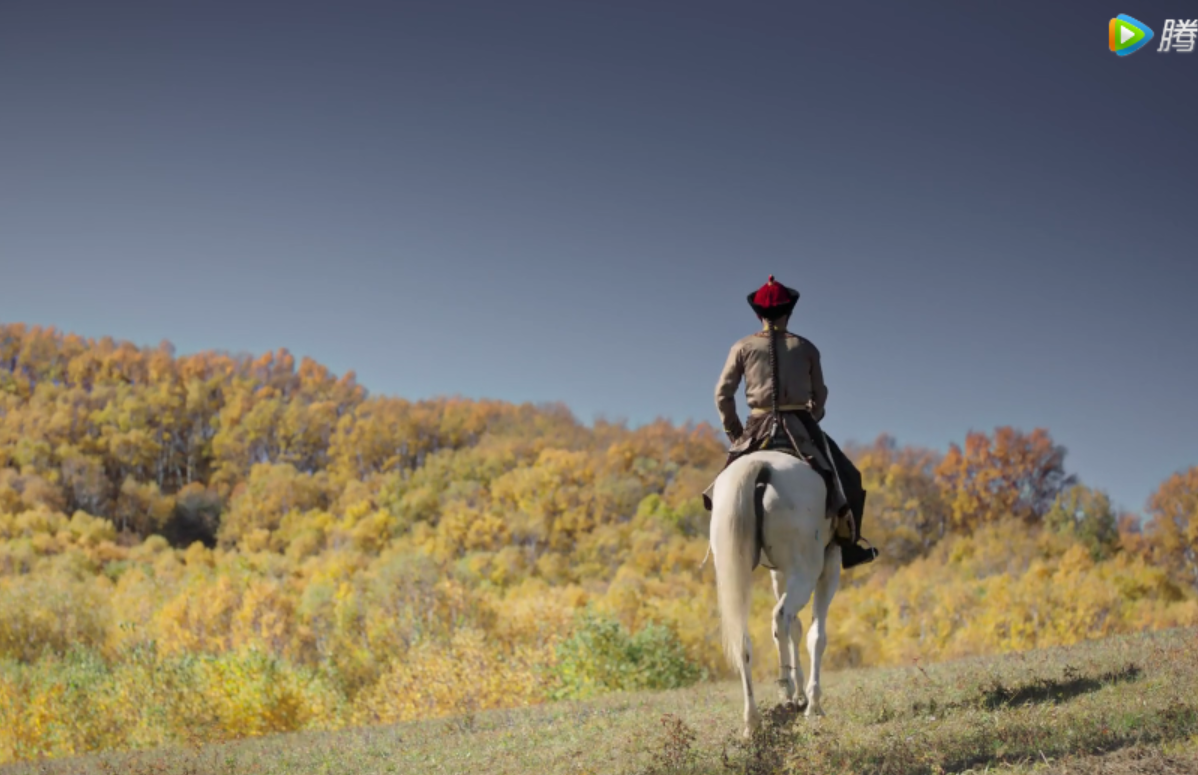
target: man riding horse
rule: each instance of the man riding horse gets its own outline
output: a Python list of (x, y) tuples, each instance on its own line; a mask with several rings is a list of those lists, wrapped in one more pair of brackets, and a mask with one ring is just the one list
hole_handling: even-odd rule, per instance
[[(862, 546), (860, 528), (866, 493), (858, 469), (820, 428), (828, 392), (823, 376), (819, 352), (813, 343), (786, 330), (789, 319), (800, 293), (777, 282), (771, 274), (767, 283), (748, 297), (749, 304), (763, 324), (763, 330), (738, 341), (732, 347), (716, 387), (715, 396), (723, 427), (732, 444), (724, 467), (740, 456), (759, 450), (771, 449), (795, 453), (822, 475), (827, 486), (827, 513), (836, 520), (836, 538), (842, 549), (842, 565), (845, 569), (873, 561), (878, 553), (875, 548)], [(743, 378), (750, 415), (744, 427), (736, 411), (735, 395)], [(710, 509), (713, 484), (704, 494), (704, 504)]]

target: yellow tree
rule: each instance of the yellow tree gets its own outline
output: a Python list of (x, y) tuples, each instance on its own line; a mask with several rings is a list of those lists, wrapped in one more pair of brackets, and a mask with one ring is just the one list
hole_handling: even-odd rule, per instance
[(1150, 518), (1145, 529), (1145, 538), (1150, 552), (1157, 561), (1170, 569), (1180, 579), (1198, 589), (1198, 465), (1165, 480), (1150, 498), (1148, 511)]
[(934, 470), (940, 459), (938, 454), (932, 451), (908, 447), (899, 447), (892, 437), (883, 434), (870, 446), (846, 445), (845, 450), (861, 471), (863, 484), (868, 493), (866, 512), (869, 522), (868, 533), (872, 541), (883, 548), (882, 557), (888, 562), (902, 565), (924, 553), (944, 536), (948, 526), (948, 510), (935, 479)]

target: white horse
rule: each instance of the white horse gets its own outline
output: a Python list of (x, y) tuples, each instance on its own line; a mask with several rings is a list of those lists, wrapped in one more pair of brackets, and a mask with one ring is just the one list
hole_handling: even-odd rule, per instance
[[(751, 644), (748, 632), (752, 573), (755, 556), (758, 503), (763, 510), (761, 561), (772, 567), (771, 576), (777, 603), (773, 611), (773, 634), (779, 658), (778, 688), (781, 701), (810, 716), (823, 715), (820, 700), (820, 664), (826, 644), (826, 616), (840, 579), (841, 549), (833, 540), (833, 524), (825, 515), (826, 487), (822, 476), (799, 458), (782, 452), (760, 451), (738, 458), (719, 475), (713, 487), (710, 545), (715, 567), (724, 653), (740, 670), (745, 700), (744, 733), (747, 738), (760, 725), (760, 715), (754, 700), (751, 673)], [(808, 637), (811, 675), (803, 691), (803, 675), (798, 656), (803, 627), (796, 616), (814, 594), (814, 613)], [(759, 481), (764, 481), (761, 494), (757, 493)]]

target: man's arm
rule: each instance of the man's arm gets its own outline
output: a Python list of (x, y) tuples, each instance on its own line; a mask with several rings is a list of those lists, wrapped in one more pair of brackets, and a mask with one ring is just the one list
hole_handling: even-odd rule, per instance
[(743, 376), (743, 363), (740, 346), (736, 345), (731, 349), (716, 386), (715, 395), (717, 409), (719, 413), (723, 427), (730, 440), (734, 443), (743, 433), (743, 427), (736, 411), (735, 395)]
[(820, 353), (814, 345), (809, 342), (811, 352), (811, 381), (813, 397), (813, 404), (812, 415), (817, 422), (822, 421), (825, 414), (825, 408), (828, 392), (823, 374)]

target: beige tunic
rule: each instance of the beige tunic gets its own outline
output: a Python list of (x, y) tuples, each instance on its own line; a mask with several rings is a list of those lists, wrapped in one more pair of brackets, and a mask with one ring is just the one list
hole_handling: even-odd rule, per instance
[[(740, 381), (744, 380), (746, 402), (750, 410), (769, 411), (771, 407), (772, 383), (769, 355), (769, 333), (762, 331), (739, 340), (731, 349), (716, 386), (715, 397), (723, 428), (734, 443), (742, 436), (744, 428), (737, 413), (735, 397)], [(777, 355), (780, 389), (779, 406), (805, 406), (817, 421), (822, 420), (828, 391), (823, 377), (819, 351), (810, 341), (789, 332), (780, 335)]]

